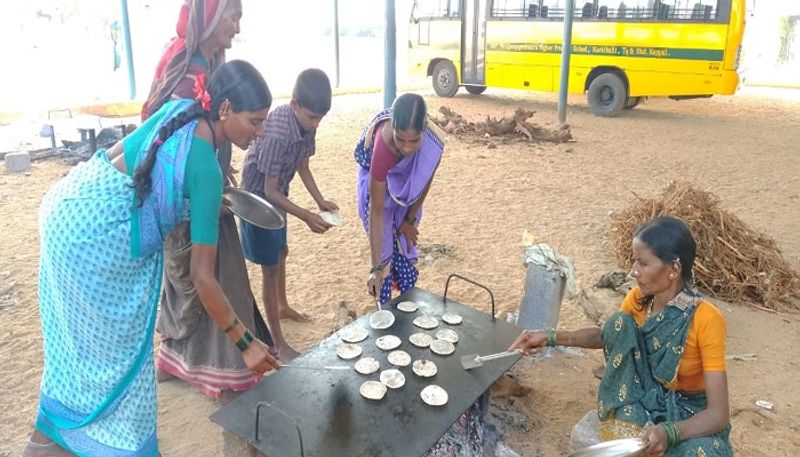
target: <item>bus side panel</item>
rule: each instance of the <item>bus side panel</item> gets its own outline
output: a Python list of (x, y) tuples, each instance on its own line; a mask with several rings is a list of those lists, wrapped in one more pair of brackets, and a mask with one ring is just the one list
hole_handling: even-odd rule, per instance
[(528, 42), (519, 40), (519, 37), (528, 37), (535, 33), (534, 28), (542, 23), (515, 21), (489, 21), (487, 23), (486, 60), (488, 64), (486, 74), (487, 85), (507, 88), (554, 91), (552, 68), (559, 65), (559, 57), (555, 54), (526, 52), (524, 45)]
[(740, 55), (745, 26), (746, 9), (745, 0), (733, 0), (731, 3), (731, 11), (730, 24), (728, 31), (726, 50), (726, 54), (724, 62), (724, 69), (734, 71), (738, 70), (738, 59)]
[[(569, 92), (583, 93), (591, 69), (602, 66), (620, 68), (628, 77), (630, 95), (695, 95), (728, 93), (729, 75), (723, 75), (722, 67), (728, 28), (727, 24), (621, 23), (587, 21), (574, 23), (572, 53)], [(488, 21), (487, 26), (487, 61), (492, 63), (487, 69), (487, 84), (509, 87), (542, 90), (556, 90), (560, 72), (561, 39), (563, 23), (539, 21)], [(537, 37), (532, 40), (520, 37)]]
[(690, 73), (677, 73), (627, 70), (627, 75), (631, 84), (630, 96), (637, 96), (644, 94), (651, 96), (683, 96), (720, 94), (723, 89), (723, 74), (705, 75)]
[[(411, 47), (409, 54), (409, 72), (415, 77), (422, 78), (426, 77), (429, 64), (436, 59), (443, 59), (451, 61), (455, 67), (460, 79), (460, 51), (461, 23), (457, 20), (423, 20), (411, 27), (412, 33), (409, 37)], [(420, 28), (428, 27), (425, 21), (429, 23), (428, 44), (420, 42)], [(423, 31), (423, 42), (426, 35)]]

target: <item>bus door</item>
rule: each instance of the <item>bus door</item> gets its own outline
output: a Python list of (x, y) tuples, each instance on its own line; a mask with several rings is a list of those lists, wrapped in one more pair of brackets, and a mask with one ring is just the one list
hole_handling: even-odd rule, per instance
[(490, 0), (462, 0), (462, 5), (461, 68), (461, 84), (472, 85), (485, 85), (485, 61), (487, 5)]

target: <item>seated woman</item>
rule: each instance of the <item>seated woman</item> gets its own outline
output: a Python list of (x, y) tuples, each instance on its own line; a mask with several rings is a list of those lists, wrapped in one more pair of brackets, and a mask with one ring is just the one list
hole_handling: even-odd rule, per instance
[(621, 311), (609, 317), (603, 328), (589, 328), (573, 331), (524, 331), (512, 345), (511, 349), (521, 349), (526, 354), (544, 346), (569, 346), (604, 350), (606, 366), (598, 393), (599, 436), (604, 441), (628, 437), (644, 437), (647, 447), (643, 455), (691, 456), (731, 456), (728, 391), (725, 361), (726, 335), (725, 321), (720, 311), (691, 288), (696, 245), (690, 231), (682, 220), (670, 217), (658, 217), (644, 224), (635, 231), (632, 246), (634, 262), (631, 274), (638, 283), (622, 302)]

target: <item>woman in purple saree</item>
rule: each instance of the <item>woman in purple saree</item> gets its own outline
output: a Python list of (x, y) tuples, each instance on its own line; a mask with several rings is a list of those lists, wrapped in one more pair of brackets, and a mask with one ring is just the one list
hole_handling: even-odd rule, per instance
[(423, 204), (443, 153), (444, 144), (440, 136), (431, 129), (427, 122), (427, 109), (423, 98), (416, 94), (404, 94), (397, 98), (391, 108), (381, 112), (368, 124), (357, 145), (354, 154), (359, 167), (358, 171), (357, 196), (358, 212), (370, 241), (371, 265), (368, 287), (369, 293), (384, 303), (390, 299), (392, 287), (404, 292), (414, 287), (419, 273), (414, 265), (418, 257), (416, 245)]

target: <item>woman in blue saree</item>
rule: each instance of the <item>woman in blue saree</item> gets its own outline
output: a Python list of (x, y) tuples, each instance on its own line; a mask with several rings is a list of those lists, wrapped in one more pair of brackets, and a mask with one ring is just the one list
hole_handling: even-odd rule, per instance
[(244, 149), (258, 136), (272, 100), (265, 82), (256, 69), (244, 61), (231, 61), (215, 71), (207, 90), (202, 79), (196, 85), (197, 100), (178, 99), (167, 103), (135, 131), (108, 151), (102, 150), (55, 185), (42, 200), (39, 221), (41, 238), (39, 294), (44, 350), (44, 365), (35, 430), (23, 455), (157, 456), (156, 399), (153, 358), (153, 334), (163, 272), (162, 239), (182, 221), (190, 220), (192, 240), (191, 277), (208, 314), (240, 350), (247, 366), (258, 375), (278, 366), (267, 347), (242, 326), (214, 276), (218, 230), (217, 221), (222, 201), (222, 174), (213, 152), (219, 142), (230, 141)]
[(635, 231), (632, 244), (634, 262), (631, 274), (638, 284), (624, 300), (620, 311), (610, 316), (602, 329), (595, 327), (572, 331), (525, 331), (509, 349), (520, 349), (527, 353), (544, 346), (565, 346), (604, 349), (606, 367), (598, 391), (599, 438), (604, 441), (641, 436), (647, 445), (641, 456), (665, 456), (731, 457), (733, 453), (730, 441), (729, 404), (725, 359), (726, 329), (724, 318), (718, 309), (690, 288), (696, 243), (684, 221), (671, 217), (659, 217), (646, 222)]
[(397, 98), (392, 107), (380, 113), (368, 124), (357, 145), (354, 153), (358, 166), (357, 199), (358, 211), (370, 243), (371, 266), (367, 291), (383, 304), (390, 299), (393, 286), (402, 293), (414, 287), (419, 273), (414, 265), (418, 257), (416, 246), (423, 205), (443, 153), (444, 143), (438, 134), (428, 125), (426, 105), (423, 98), (416, 94), (404, 94)]

